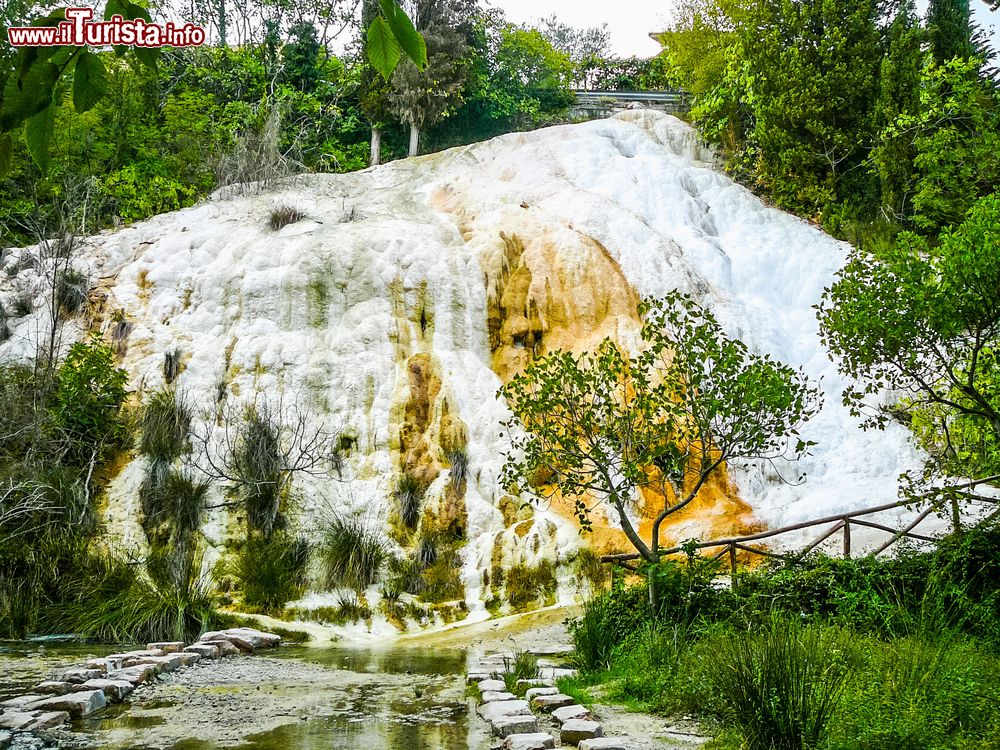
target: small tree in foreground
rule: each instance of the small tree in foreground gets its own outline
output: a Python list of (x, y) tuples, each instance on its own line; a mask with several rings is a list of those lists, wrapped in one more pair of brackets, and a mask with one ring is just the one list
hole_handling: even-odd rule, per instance
[[(608, 338), (595, 351), (579, 355), (558, 351), (536, 361), (501, 390), (515, 416), (507, 425), (513, 437), (504, 470), (505, 483), (514, 492), (573, 497), (576, 514), (584, 530), (591, 529), (590, 513), (601, 503), (611, 507), (628, 539), (645, 562), (655, 565), (660, 559), (661, 528), (666, 519), (693, 502), (708, 481), (730, 461), (796, 459), (805, 454), (811, 444), (799, 438), (798, 428), (820, 409), (820, 397), (802, 374), (764, 355), (752, 354), (743, 342), (726, 337), (714, 316), (687, 296), (675, 291), (664, 298), (641, 303), (643, 351), (632, 358)], [(643, 497), (662, 497), (662, 507), (656, 508), (648, 538), (642, 538), (634, 511)], [(650, 575), (650, 604), (656, 612), (655, 576)]]

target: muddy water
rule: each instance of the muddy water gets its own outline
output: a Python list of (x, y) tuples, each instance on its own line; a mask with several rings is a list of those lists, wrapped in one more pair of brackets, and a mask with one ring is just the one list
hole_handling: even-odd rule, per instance
[[(263, 750), (356, 748), (360, 750), (486, 750), (490, 744), (465, 694), (466, 654), (464, 650), (420, 647), (380, 649), (285, 646), (267, 654), (204, 663), (160, 678), (157, 683), (137, 690), (128, 703), (112, 708), (55, 736), (61, 746), (69, 748), (112, 748), (116, 750), (211, 750), (220, 749)], [(107, 651), (96, 647), (49, 648), (44, 655), (30, 648), (9, 649), (0, 655), (0, 676), (19, 675), (2, 686), (6, 693), (23, 692), (59, 666), (78, 663), (87, 655)]]

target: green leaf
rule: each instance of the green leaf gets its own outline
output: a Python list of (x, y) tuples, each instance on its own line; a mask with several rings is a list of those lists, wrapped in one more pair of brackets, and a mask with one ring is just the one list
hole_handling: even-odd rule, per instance
[(145, 47), (137, 47), (133, 50), (139, 62), (149, 68), (156, 69), (158, 58), (160, 53), (159, 49)]
[(75, 65), (73, 100), (75, 109), (79, 112), (85, 112), (92, 108), (105, 94), (107, 87), (106, 72), (103, 64), (98, 56), (89, 52), (83, 52), (78, 58)]
[(368, 41), (367, 50), (369, 61), (376, 70), (382, 75), (384, 79), (388, 80), (399, 61), (403, 51), (395, 38), (386, 20), (381, 17), (376, 17), (371, 23), (368, 30)]
[(392, 0), (380, 0), (380, 5), (394, 37), (399, 46), (418, 68), (423, 69), (427, 63), (427, 53), (425, 41), (420, 33), (419, 34), (407, 14)]
[(26, 123), (25, 134), (27, 145), (32, 158), (43, 173), (47, 172), (49, 164), (49, 143), (54, 128), (55, 106), (51, 106), (29, 118)]
[(55, 84), (59, 76), (59, 68), (47, 61), (36, 61), (22, 77), (11, 76), (6, 85), (0, 110), (0, 132), (8, 132), (31, 117), (47, 108), (52, 102)]
[(125, 4), (120, 0), (108, 0), (105, 9), (104, 18), (106, 21), (111, 19), (115, 14), (126, 18), (126, 13)]
[(10, 134), (3, 134), (0, 138), (0, 179), (4, 178), (9, 172), (12, 160), (13, 144), (13, 140)]

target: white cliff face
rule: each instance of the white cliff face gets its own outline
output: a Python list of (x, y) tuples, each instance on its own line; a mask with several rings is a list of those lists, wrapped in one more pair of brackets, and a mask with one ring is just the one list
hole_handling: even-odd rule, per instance
[[(840, 402), (844, 383), (820, 343), (814, 307), (849, 249), (800, 220), (769, 207), (701, 160), (711, 159), (688, 126), (669, 116), (641, 111), (606, 120), (510, 136), (353, 174), (300, 177), (279, 192), (213, 201), (85, 240), (78, 265), (107, 293), (98, 323), (106, 328), (117, 310), (134, 324), (123, 360), (133, 390), (148, 393), (163, 385), (163, 354), (179, 349), (183, 366), (175, 386), (207, 416), (222, 394), (231, 404), (263, 398), (305, 408), (311, 419), (357, 436), (344, 481), (304, 476), (295, 486), (302, 503), (297, 521), (308, 530), (329, 512), (358, 513), (375, 528), (386, 530), (393, 488), (404, 466), (418, 467), (429, 480), (428, 503), (447, 495), (449, 445), (459, 441), (470, 459), (464, 495), (464, 577), (469, 605), (481, 609), (483, 573), (498, 557), (503, 565), (565, 558), (582, 543), (575, 525), (554, 509), (543, 508), (524, 520), (505, 516), (498, 479), (504, 446), (499, 424), (510, 416), (496, 392), (517, 363), (525, 328), (546, 346), (588, 346), (608, 334), (634, 344), (636, 327), (625, 311), (631, 299), (681, 288), (713, 309), (730, 333), (821, 381), (826, 405), (802, 435), (818, 444), (800, 467), (778, 467), (786, 477), (809, 476), (801, 485), (781, 484), (770, 466), (732, 467), (738, 490), (757, 520), (773, 526), (895, 500), (897, 475), (920, 461), (902, 427), (864, 433)], [(127, 544), (142, 543), (136, 491), (146, 467), (136, 458), (108, 487), (105, 515), (109, 532)], [(10, 324), (15, 336), (0, 348), (3, 357), (29, 356), (43, 325), (31, 317)], [(266, 226), (272, 208), (282, 203), (299, 208), (307, 218), (275, 232)], [(220, 549), (228, 531), (225, 510), (215, 510), (204, 530), (210, 543)], [(37, 283), (22, 272), (12, 279), (0, 274), (0, 296)], [(527, 268), (519, 298), (525, 310), (510, 310), (515, 271)], [(9, 251), (3, 265), (15, 266), (30, 249)], [(408, 417), (407, 405), (419, 402), (428, 414)]]

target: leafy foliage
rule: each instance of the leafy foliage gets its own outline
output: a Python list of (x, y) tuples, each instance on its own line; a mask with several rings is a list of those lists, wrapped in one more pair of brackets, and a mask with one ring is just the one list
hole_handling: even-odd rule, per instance
[(366, 527), (360, 519), (339, 517), (329, 521), (323, 530), (318, 552), (323, 568), (326, 586), (333, 588), (344, 586), (361, 590), (379, 581), (382, 569), (389, 555), (384, 541), (372, 530)]
[(234, 556), (225, 571), (235, 579), (244, 605), (248, 610), (271, 614), (280, 613), (289, 601), (299, 598), (305, 589), (307, 568), (311, 550), (306, 540), (280, 532), (266, 538), (251, 534), (235, 551)]
[[(838, 359), (840, 369), (861, 383), (845, 392), (845, 401), (858, 414), (867, 413), (869, 425), (882, 426), (894, 415), (914, 423), (938, 459), (930, 465), (931, 471), (944, 470), (995, 473), (989, 459), (1000, 436), (1000, 403), (996, 402), (997, 365), (995, 356), (1000, 332), (1000, 312), (995, 291), (1000, 281), (1000, 247), (994, 230), (1000, 220), (1000, 197), (992, 196), (979, 200), (962, 224), (944, 233), (936, 248), (913, 234), (901, 235), (891, 249), (883, 253), (856, 251), (826, 294), (819, 310), (823, 340)], [(873, 402), (887, 389), (904, 396), (903, 402), (883, 409)]]
[[(678, 292), (641, 304), (643, 352), (630, 358), (608, 339), (595, 352), (578, 355), (558, 351), (536, 361), (501, 390), (517, 420), (507, 424), (513, 435), (503, 477), (513, 492), (559, 492), (574, 499), (576, 514), (586, 529), (593, 496), (610, 505), (635, 549), (649, 562), (659, 561), (659, 528), (666, 518), (692, 502), (712, 475), (730, 461), (802, 455), (809, 445), (798, 437), (798, 427), (818, 410), (818, 392), (797, 372), (764, 356), (752, 354), (742, 342), (726, 337), (712, 314)], [(648, 541), (640, 537), (628, 512), (640, 489), (650, 489), (662, 496)], [(535, 487), (537, 476), (548, 476), (547, 487)]]

